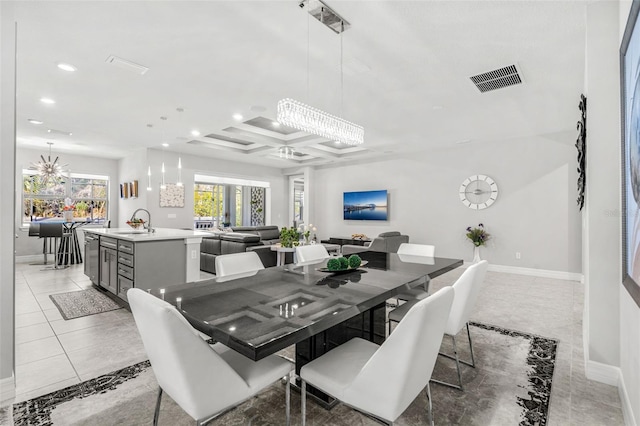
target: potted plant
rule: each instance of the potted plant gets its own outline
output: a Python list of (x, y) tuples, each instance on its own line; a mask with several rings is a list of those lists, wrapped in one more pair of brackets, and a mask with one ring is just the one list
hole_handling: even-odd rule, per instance
[(283, 227), (280, 232), (280, 243), (282, 247), (291, 248), (299, 245), (300, 234), (295, 227), (287, 228), (288, 227)]
[(492, 236), (484, 229), (484, 225), (480, 222), (477, 227), (467, 227), (466, 231), (466, 236), (474, 245), (474, 255), (473, 262), (476, 263), (481, 260), (480, 255), (480, 247), (486, 245), (486, 243)]

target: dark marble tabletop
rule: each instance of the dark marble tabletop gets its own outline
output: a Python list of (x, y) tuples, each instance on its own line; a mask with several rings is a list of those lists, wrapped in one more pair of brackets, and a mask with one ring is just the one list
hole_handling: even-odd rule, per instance
[[(366, 251), (359, 255), (368, 262), (366, 266), (344, 274), (323, 273), (316, 269), (326, 265), (320, 264), (301, 267), (286, 266), (269, 268), (242, 276), (208, 280), (165, 288), (164, 298), (178, 308), (194, 327), (251, 359), (258, 360), (310, 337), (382, 303), (387, 299), (416, 286), (426, 276), (433, 278), (462, 265), (462, 260), (442, 258), (425, 259), (401, 257), (395, 254)], [(161, 297), (159, 292), (153, 293)]]

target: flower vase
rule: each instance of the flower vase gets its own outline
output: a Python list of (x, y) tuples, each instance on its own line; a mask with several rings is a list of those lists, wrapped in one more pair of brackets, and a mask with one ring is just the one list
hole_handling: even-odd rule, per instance
[(69, 210), (65, 211), (63, 211), (63, 217), (66, 223), (67, 222), (72, 222), (73, 220), (73, 211)]
[(474, 250), (473, 263), (477, 263), (481, 261), (482, 260), (480, 256), (480, 246), (474, 246)]

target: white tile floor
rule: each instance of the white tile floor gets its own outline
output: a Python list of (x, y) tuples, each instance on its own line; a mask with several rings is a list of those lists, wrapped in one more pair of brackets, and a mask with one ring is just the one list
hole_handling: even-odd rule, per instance
[[(146, 356), (131, 314), (125, 309), (65, 321), (49, 298), (51, 294), (88, 288), (92, 285), (83, 273), (82, 265), (76, 265), (61, 271), (42, 271), (43, 267), (19, 263), (16, 267), (16, 402), (32, 398), (144, 360)], [(620, 399), (615, 387), (587, 380), (584, 374), (582, 339), (583, 285), (577, 282), (489, 272), (480, 298), (471, 320), (560, 339), (552, 389), (549, 425), (623, 425)], [(453, 283), (462, 271), (460, 267), (431, 282), (431, 292)]]

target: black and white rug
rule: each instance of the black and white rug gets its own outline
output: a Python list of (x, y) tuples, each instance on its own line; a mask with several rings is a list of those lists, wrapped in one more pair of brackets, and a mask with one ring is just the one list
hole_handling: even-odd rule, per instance
[(114, 301), (108, 296), (95, 289), (90, 289), (54, 294), (49, 296), (65, 320), (96, 314), (113, 310), (120, 309), (120, 305)]
[[(478, 425), (546, 425), (558, 341), (530, 334), (479, 323), (472, 323), (471, 331), (477, 368), (463, 367), (464, 392), (435, 384), (431, 384), (435, 424)], [(13, 417), (15, 426), (38, 425), (151, 425), (157, 392), (157, 385), (149, 362), (145, 361), (76, 385), (13, 405)], [(248, 424), (257, 425), (284, 425), (284, 384), (276, 383), (262, 393), (210, 423), (214, 425)], [(308, 423), (326, 425), (379, 424), (369, 418), (343, 405), (338, 405), (328, 412), (308, 399), (307, 408)], [(160, 415), (160, 425), (192, 425), (193, 421), (165, 394)], [(427, 401), (423, 391), (395, 423), (401, 425), (424, 425), (427, 421), (425, 409)], [(439, 356), (432, 378), (455, 382), (457, 378), (454, 362)], [(292, 392), (292, 424), (300, 424), (300, 399), (297, 392)], [(458, 348), (462, 359), (468, 359), (469, 352), (465, 333), (458, 336)], [(451, 350), (445, 337), (442, 350)]]

